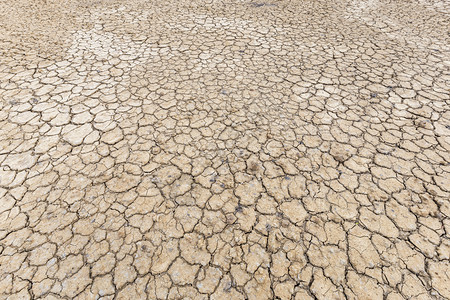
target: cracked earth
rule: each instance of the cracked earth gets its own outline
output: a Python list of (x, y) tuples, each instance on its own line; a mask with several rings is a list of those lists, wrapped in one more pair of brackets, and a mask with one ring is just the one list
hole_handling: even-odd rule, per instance
[(0, 0), (0, 299), (430, 299), (450, 299), (450, 164), (450, 34), (449, 0), (288, 1), (254, 2), (243, 0), (213, 1), (120, 1)]

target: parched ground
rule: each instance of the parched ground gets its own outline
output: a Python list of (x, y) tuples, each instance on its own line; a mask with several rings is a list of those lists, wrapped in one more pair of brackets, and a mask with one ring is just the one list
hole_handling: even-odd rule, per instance
[(0, 299), (388, 299), (450, 299), (450, 2), (446, 0), (259, 0), (252, 2), (245, 0), (134, 0), (126, 1), (0, 0)]

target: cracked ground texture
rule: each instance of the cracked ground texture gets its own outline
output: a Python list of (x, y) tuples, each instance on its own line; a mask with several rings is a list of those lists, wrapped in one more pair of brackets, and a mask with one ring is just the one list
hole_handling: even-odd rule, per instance
[(198, 1), (124, 1), (0, 0), (0, 299), (450, 299), (450, 181), (450, 75), (449, 0), (348, 0)]

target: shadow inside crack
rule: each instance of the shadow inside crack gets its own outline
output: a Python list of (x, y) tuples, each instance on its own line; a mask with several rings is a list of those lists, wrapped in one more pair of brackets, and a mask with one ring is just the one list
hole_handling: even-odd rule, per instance
[(277, 4), (269, 3), (265, 3), (251, 2), (250, 5), (254, 7), (261, 7), (265, 6), (272, 7), (277, 7)]

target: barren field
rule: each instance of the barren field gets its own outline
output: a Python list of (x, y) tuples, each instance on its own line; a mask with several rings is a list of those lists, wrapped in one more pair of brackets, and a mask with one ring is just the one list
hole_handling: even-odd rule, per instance
[(137, 0), (124, 1), (0, 0), (0, 299), (324, 299), (450, 299), (450, 0), (270, 0), (258, 2), (243, 0)]

